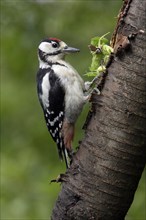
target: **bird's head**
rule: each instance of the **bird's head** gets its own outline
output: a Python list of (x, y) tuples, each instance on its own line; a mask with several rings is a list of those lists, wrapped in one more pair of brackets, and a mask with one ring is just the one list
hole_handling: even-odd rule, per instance
[(49, 39), (42, 40), (38, 48), (38, 52), (39, 60), (46, 63), (49, 62), (56, 62), (60, 60), (64, 59), (65, 55), (67, 54), (79, 52), (80, 50), (76, 48), (70, 47), (64, 42), (56, 38), (47, 38)]

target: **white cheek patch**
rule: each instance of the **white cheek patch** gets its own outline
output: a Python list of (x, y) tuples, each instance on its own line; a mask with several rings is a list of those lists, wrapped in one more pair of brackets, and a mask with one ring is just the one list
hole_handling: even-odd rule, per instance
[(41, 42), (39, 46), (39, 49), (44, 52), (47, 53), (51, 53), (53, 49), (51, 43), (45, 42)]

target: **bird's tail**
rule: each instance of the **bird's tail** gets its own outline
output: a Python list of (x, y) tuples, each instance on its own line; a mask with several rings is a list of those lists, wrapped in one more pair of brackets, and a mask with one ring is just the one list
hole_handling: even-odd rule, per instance
[(69, 168), (70, 166), (70, 159), (68, 155), (67, 151), (64, 147), (63, 152), (64, 158), (66, 166), (66, 168)]
[(63, 139), (59, 144), (58, 149), (59, 157), (60, 159), (65, 161), (66, 167), (67, 168), (71, 167), (70, 166), (70, 157), (71, 159), (70, 154), (66, 149), (64, 144), (63, 143)]

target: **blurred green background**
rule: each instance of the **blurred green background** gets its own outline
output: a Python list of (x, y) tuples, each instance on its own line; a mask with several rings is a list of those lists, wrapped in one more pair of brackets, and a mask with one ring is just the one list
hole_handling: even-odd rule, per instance
[[(81, 53), (67, 57), (69, 61), (80, 72), (85, 80), (84, 74), (87, 71), (91, 61), (91, 57), (87, 46), (90, 42), (90, 39), (95, 36), (100, 36), (110, 31), (112, 34), (116, 21), (116, 17), (122, 4), (121, 0), (87, 1), (44, 1), (38, 0), (34, 1), (28, 0), (1, 0), (1, 77), (2, 81), (1, 86), (1, 114), (2, 118), (1, 123), (1, 130), (2, 134), (1, 139), (1, 219), (28, 220), (34, 219), (43, 220), (49, 219), (54, 204), (61, 186), (55, 183), (50, 184), (50, 180), (54, 179), (61, 173), (65, 171), (65, 165), (58, 158), (57, 149), (48, 132), (45, 124), (42, 111), (37, 99), (36, 88), (36, 73), (38, 69), (37, 50), (38, 45), (41, 39), (48, 37), (56, 37), (61, 39), (70, 45), (81, 49)], [(132, 206), (127, 216), (126, 220), (145, 220), (145, 178), (143, 174)], [(74, 146), (78, 146), (78, 141), (82, 138), (83, 134), (82, 127), (88, 111), (88, 106), (86, 106), (77, 124), (77, 131)]]

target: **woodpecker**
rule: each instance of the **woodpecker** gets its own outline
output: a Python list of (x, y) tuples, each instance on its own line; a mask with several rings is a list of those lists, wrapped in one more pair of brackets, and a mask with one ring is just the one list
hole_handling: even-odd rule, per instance
[(71, 159), (72, 153), (72, 142), (74, 137), (75, 123), (78, 117), (82, 110), (83, 106), (89, 98), (88, 92), (95, 81), (95, 79), (91, 82), (84, 82), (80, 75), (78, 73), (69, 63), (65, 61), (66, 54), (74, 53), (79, 52), (79, 49), (70, 47), (64, 42), (59, 39), (55, 38), (48, 38), (41, 41), (39, 45), (38, 50), (39, 69), (37, 73), (37, 88), (38, 96), (44, 115), (47, 127), (54, 141), (56, 142), (60, 159), (64, 158), (67, 168), (69, 167), (69, 156)]

